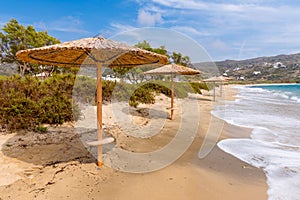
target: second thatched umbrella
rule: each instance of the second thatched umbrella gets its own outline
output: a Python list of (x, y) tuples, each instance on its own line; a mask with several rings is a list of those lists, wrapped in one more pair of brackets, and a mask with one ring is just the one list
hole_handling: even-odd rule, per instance
[(17, 52), (17, 58), (25, 62), (30, 62), (39, 64), (72, 67), (97, 67), (97, 123), (98, 141), (92, 144), (98, 146), (98, 166), (102, 166), (102, 144), (108, 141), (102, 139), (102, 70), (102, 66), (112, 67), (110, 68), (119, 67), (127, 67), (131, 68), (140, 65), (162, 65), (167, 63), (168, 61), (167, 57), (138, 48), (130, 46), (126, 44), (110, 40), (100, 37), (96, 37), (92, 38), (86, 38), (54, 45), (24, 50)]
[(203, 82), (211, 82), (213, 83), (214, 91), (213, 98), (215, 102), (215, 84), (217, 83), (221, 83), (220, 90), (220, 96), (222, 96), (222, 86), (224, 82), (229, 82), (227, 81), (231, 79), (230, 78), (222, 76), (217, 76), (219, 77), (213, 77), (206, 79), (203, 80)]
[(169, 64), (143, 73), (145, 74), (154, 75), (163, 74), (167, 75), (171, 75), (171, 120), (175, 119), (174, 118), (174, 79), (173, 81), (174, 75), (194, 75), (199, 74), (202, 72), (191, 68), (176, 64)]

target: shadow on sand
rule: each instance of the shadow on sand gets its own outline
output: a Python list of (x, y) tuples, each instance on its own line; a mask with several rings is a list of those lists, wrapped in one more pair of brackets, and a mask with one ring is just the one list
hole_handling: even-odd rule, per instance
[(127, 115), (130, 115), (139, 117), (143, 117), (149, 119), (166, 119), (169, 114), (169, 113), (166, 112), (161, 110), (150, 108), (123, 108), (122, 111), (124, 113)]
[(15, 135), (7, 140), (4, 144), (1, 150), (5, 156), (17, 159), (24, 162), (30, 163), (36, 165), (47, 166), (60, 163), (64, 163), (72, 161), (78, 161), (81, 163), (96, 163), (96, 159), (92, 155), (85, 147), (82, 142), (79, 135), (73, 127), (57, 127), (55, 128), (51, 127), (47, 133), (26, 132), (22, 131), (19, 132)]

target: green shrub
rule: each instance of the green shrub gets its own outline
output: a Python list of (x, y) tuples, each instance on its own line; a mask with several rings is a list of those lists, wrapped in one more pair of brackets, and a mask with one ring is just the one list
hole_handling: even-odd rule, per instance
[(155, 94), (152, 88), (146, 87), (144, 87), (144, 85), (140, 87), (133, 92), (130, 98), (129, 103), (130, 106), (137, 107), (139, 103), (150, 104), (156, 103), (155, 102)]
[(111, 101), (113, 92), (116, 85), (116, 81), (102, 81), (102, 95), (103, 101), (111, 102), (109, 101)]
[(202, 94), (201, 93), (201, 89), (203, 90), (207, 90), (208, 92), (209, 88), (208, 85), (205, 83), (191, 82), (190, 85), (193, 89), (194, 93)]
[[(27, 76), (23, 78), (21, 76), (3, 77), (0, 78), (0, 87), (1, 91), (0, 96), (0, 126), (8, 130), (26, 129), (28, 130), (43, 131), (40, 124), (59, 124), (80, 119), (81, 113), (79, 108), (79, 104), (90, 104), (95, 105), (96, 95), (96, 79), (85, 76), (78, 76), (75, 80), (75, 75), (71, 74), (65, 75), (55, 75), (44, 80), (41, 80), (35, 77)], [(114, 101), (126, 101), (132, 106), (136, 107), (140, 103), (150, 104), (155, 102), (155, 95), (161, 93), (171, 96), (171, 82), (159, 81), (136, 84), (129, 84), (122, 81), (118, 83), (111, 81), (102, 81), (102, 91), (103, 101), (109, 102)], [(195, 83), (191, 83), (175, 82), (175, 96), (179, 98), (183, 98), (187, 97), (188, 93), (200, 93), (200, 89), (208, 89), (207, 84)]]
[[(31, 130), (36, 130), (36, 127), (42, 124), (61, 124), (68, 121), (72, 121), (79, 118), (80, 112), (72, 112), (72, 89), (74, 80), (74, 75), (57, 75), (42, 81), (35, 77), (27, 76), (23, 78), (19, 76), (15, 76), (5, 79), (0, 79), (0, 89), (1, 87), (0, 99), (1, 103), (0, 108), (0, 123), (1, 127), (10, 130), (26, 129)], [(76, 103), (73, 107), (76, 107)]]
[(96, 79), (85, 76), (77, 76), (75, 82), (73, 86), (73, 96), (75, 101), (78, 102), (82, 103), (91, 104), (95, 105), (96, 85)]

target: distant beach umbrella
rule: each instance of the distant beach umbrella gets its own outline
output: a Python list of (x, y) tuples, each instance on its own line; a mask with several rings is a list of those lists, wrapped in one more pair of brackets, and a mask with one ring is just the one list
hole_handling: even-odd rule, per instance
[(217, 83), (221, 83), (220, 90), (220, 96), (222, 96), (222, 86), (224, 82), (227, 82), (232, 79), (224, 76), (220, 76), (216, 77), (217, 76), (209, 78), (208, 79), (204, 79), (203, 82), (212, 82), (213, 84), (214, 91), (213, 98), (214, 102), (215, 100), (215, 84)]
[(96, 37), (92, 38), (85, 38), (77, 40), (49, 46), (18, 51), (16, 55), (18, 59), (27, 62), (48, 65), (62, 66), (67, 67), (97, 67), (97, 123), (98, 142), (95, 142), (98, 144), (98, 166), (102, 166), (102, 144), (105, 144), (102, 139), (102, 66), (114, 68), (115, 67), (123, 67), (132, 68), (138, 65), (151, 65), (160, 66), (167, 63), (168, 61), (167, 57), (162, 55), (158, 54), (125, 44), (100, 37)]
[(174, 118), (174, 81), (173, 79), (174, 75), (192, 75), (201, 74), (201, 71), (189, 68), (181, 65), (175, 64), (170, 64), (148, 71), (144, 72), (144, 74), (155, 75), (163, 74), (166, 75), (171, 75), (171, 120), (175, 119)]

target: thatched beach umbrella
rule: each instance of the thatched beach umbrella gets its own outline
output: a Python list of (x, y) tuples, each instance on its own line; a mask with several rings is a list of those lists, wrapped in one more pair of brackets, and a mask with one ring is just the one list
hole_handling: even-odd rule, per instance
[(220, 96), (222, 96), (222, 86), (224, 82), (229, 82), (227, 81), (231, 79), (230, 78), (222, 76), (217, 76), (219, 77), (214, 76), (216, 77), (207, 78), (209, 79), (204, 79), (203, 82), (212, 82), (213, 84), (214, 90), (213, 99), (215, 102), (215, 84), (217, 83), (221, 83), (220, 90)]
[(175, 119), (174, 118), (174, 83), (173, 76), (176, 75), (193, 75), (200, 74), (201, 72), (197, 70), (191, 68), (176, 64), (169, 64), (143, 73), (145, 74), (149, 74), (156, 75), (160, 74), (171, 75), (171, 120)]
[(167, 57), (138, 48), (130, 46), (126, 44), (110, 40), (100, 37), (93, 38), (86, 38), (54, 45), (31, 49), (24, 50), (17, 52), (17, 58), (25, 62), (30, 62), (39, 64), (72, 67), (89, 67), (93, 66), (97, 67), (97, 123), (98, 141), (91, 144), (94, 145), (98, 145), (98, 165), (102, 166), (102, 144), (107, 143), (106, 139), (102, 140), (102, 74), (101, 70), (102, 66), (114, 68), (115, 67), (127, 67), (131, 68), (140, 65), (162, 65), (167, 63), (168, 61)]

